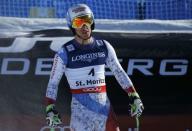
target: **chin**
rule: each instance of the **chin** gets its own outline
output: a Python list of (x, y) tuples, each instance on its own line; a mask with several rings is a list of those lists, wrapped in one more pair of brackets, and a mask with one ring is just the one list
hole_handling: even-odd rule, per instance
[(83, 36), (84, 39), (86, 39), (90, 38), (90, 35), (87, 35)]

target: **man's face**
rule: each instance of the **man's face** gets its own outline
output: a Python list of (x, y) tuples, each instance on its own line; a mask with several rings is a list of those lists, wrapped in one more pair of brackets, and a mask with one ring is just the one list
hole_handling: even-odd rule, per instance
[(88, 39), (90, 37), (92, 30), (91, 31), (91, 26), (87, 24), (85, 24), (80, 28), (76, 28), (75, 30), (77, 34), (78, 35), (83, 39)]
[(72, 26), (75, 30), (78, 36), (79, 36), (83, 39), (88, 39), (90, 37), (92, 30), (91, 31), (91, 26), (93, 23), (93, 17), (90, 15), (83, 15), (85, 16), (80, 16), (73, 19), (72, 24)]

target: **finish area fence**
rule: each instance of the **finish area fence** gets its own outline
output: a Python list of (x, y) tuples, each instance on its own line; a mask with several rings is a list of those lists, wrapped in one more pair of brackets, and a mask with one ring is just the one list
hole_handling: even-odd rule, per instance
[(84, 3), (90, 6), (94, 13), (96, 19), (152, 19), (171, 20), (188, 19), (192, 19), (192, 0), (0, 0), (0, 16), (13, 17), (35, 17), (42, 18), (40, 17), (47, 18), (65, 18), (66, 12), (69, 7), (75, 4)]

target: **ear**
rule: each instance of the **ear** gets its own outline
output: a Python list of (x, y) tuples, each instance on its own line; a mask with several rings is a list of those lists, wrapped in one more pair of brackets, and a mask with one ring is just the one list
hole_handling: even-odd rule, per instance
[(93, 22), (92, 26), (91, 24), (91, 29), (94, 30), (95, 26), (95, 22)]

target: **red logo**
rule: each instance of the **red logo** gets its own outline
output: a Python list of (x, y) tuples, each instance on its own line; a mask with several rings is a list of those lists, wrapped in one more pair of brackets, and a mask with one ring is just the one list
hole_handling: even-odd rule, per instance
[(81, 90), (84, 92), (101, 92), (101, 87), (96, 87), (92, 88), (94, 87), (88, 87), (90, 88), (85, 88)]

